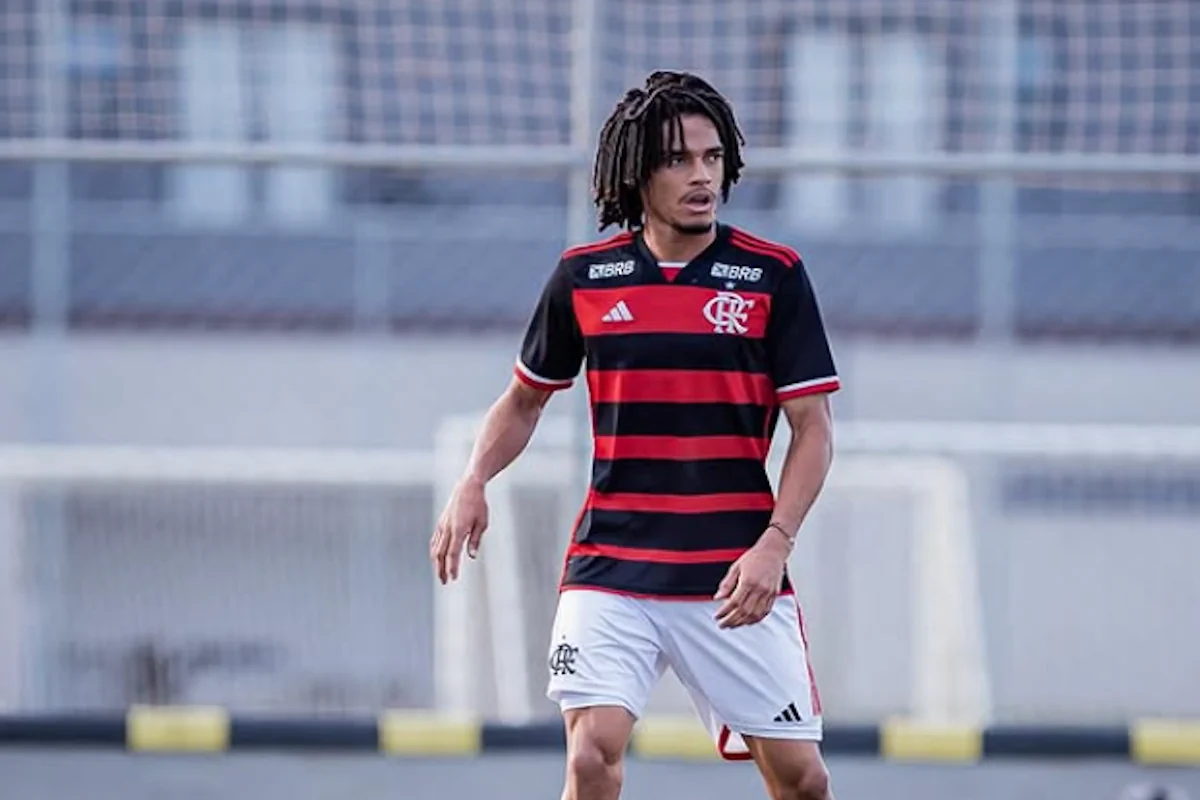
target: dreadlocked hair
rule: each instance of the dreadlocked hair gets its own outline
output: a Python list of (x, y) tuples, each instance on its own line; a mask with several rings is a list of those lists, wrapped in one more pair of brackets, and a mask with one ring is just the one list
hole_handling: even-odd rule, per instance
[[(741, 150), (744, 140), (729, 102), (708, 82), (690, 73), (671, 71), (655, 71), (649, 75), (643, 88), (630, 88), (601, 129), (593, 172), (593, 198), (597, 208), (600, 231), (613, 223), (630, 230), (642, 226), (644, 210), (640, 191), (654, 170), (664, 162), (671, 144), (683, 141), (681, 115), (702, 113), (716, 126), (724, 152), (724, 176), (721, 188), (722, 201), (727, 201), (731, 187), (738, 181), (743, 165)], [(664, 129), (668, 124), (667, 137), (664, 142)]]

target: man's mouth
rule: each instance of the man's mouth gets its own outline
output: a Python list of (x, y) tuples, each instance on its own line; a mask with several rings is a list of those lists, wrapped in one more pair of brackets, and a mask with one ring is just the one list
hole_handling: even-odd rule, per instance
[(710, 193), (695, 193), (686, 196), (684, 199), (684, 206), (694, 212), (701, 213), (711, 211), (714, 205), (715, 198)]

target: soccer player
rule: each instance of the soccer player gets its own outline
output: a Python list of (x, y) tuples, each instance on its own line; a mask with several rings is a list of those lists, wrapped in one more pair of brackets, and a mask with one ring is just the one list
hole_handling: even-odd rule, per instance
[[(592, 177), (601, 230), (615, 224), (625, 229), (610, 239), (566, 250), (546, 282), (529, 324), (510, 385), (490, 409), (467, 468), (434, 530), (430, 553), (441, 583), (458, 577), (463, 549), (475, 559), (487, 523), (486, 484), (523, 452), (552, 393), (570, 386), (585, 364), (595, 437), (592, 483), (568, 549), (549, 649), (549, 697), (561, 708), (569, 742), (564, 800), (611, 800), (621, 793), (624, 751), (656, 681), (672, 667), (726, 759), (753, 759), (774, 800), (828, 800), (829, 776), (820, 751), (822, 712), (809, 664), (801, 614), (786, 568), (798, 531), (824, 482), (832, 457), (830, 394), (840, 386), (814, 294), (802, 260), (793, 250), (717, 220), (717, 209), (741, 174), (743, 137), (728, 102), (711, 84), (689, 73), (656, 71), (620, 100), (602, 129)], [(792, 434), (776, 493), (764, 466), (779, 416), (786, 416)]]

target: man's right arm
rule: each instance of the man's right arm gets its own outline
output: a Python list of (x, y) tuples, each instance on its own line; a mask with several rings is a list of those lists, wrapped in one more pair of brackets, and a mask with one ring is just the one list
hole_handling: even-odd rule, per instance
[(509, 386), (487, 412), (464, 478), (484, 485), (515, 460), (527, 446), (544, 409), (552, 394), (572, 386), (583, 359), (583, 341), (574, 312), (571, 274), (566, 263), (561, 260), (544, 285), (527, 327)]
[(561, 261), (544, 287), (527, 329), (509, 386), (487, 411), (466, 469), (435, 528), (431, 543), (431, 556), (441, 583), (457, 578), (463, 544), (474, 558), (487, 523), (487, 511), (484, 490), (488, 482), (512, 463), (526, 448), (551, 395), (572, 385), (584, 358), (583, 338), (574, 317), (571, 274)]
[(553, 393), (551, 390), (536, 388), (514, 377), (508, 387), (486, 412), (463, 479), (483, 486), (513, 462), (526, 448), (540, 419), (542, 412)]

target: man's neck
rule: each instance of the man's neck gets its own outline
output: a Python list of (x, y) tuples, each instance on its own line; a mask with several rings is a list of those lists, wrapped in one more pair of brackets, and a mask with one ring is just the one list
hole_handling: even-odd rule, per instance
[(651, 221), (645, 227), (643, 233), (645, 244), (660, 262), (688, 263), (705, 250), (716, 239), (716, 224), (705, 234), (682, 234), (669, 226)]

